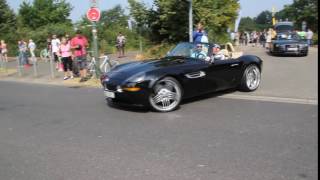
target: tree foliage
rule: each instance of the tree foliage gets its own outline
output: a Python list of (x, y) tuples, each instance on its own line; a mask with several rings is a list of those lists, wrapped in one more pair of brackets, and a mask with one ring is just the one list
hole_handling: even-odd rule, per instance
[(14, 46), (16, 40), (15, 38), (15, 34), (12, 32), (15, 32), (17, 27), (16, 26), (16, 17), (12, 9), (10, 9), (6, 1), (7, 0), (0, 0), (0, 39), (6, 41), (8, 45), (8, 47), (10, 47)]
[[(116, 6), (108, 10), (102, 11), (100, 20), (96, 23), (99, 41), (99, 48), (101, 53), (109, 52), (113, 52), (116, 50), (115, 46), (116, 42), (116, 38), (119, 32), (122, 32), (125, 36), (127, 41), (126, 46), (127, 49), (139, 49), (139, 37), (137, 32), (133, 30), (129, 29), (128, 24), (129, 16), (125, 14), (125, 10), (119, 5)], [(91, 28), (92, 23), (84, 15), (81, 20), (75, 24), (77, 28), (82, 30), (83, 34), (87, 36), (91, 41), (92, 33), (92, 26)], [(146, 41), (143, 39), (144, 43)]]
[(275, 16), (279, 19), (283, 19), (283, 20), (287, 19), (295, 22), (296, 28), (301, 29), (301, 25), (304, 20), (307, 24), (309, 28), (310, 28), (314, 31), (318, 32), (318, 0), (294, 0), (293, 4), (285, 6), (283, 10), (279, 11)]
[[(150, 39), (154, 42), (169, 42), (188, 41), (188, 30), (189, 26), (188, 15), (189, 1), (185, 0), (155, 0), (152, 8), (147, 9), (145, 5), (134, 0), (128, 0), (130, 7), (130, 12), (137, 24), (146, 26), (150, 28)], [(233, 25), (237, 17), (237, 12), (239, 8), (239, 4), (237, 0), (193, 0), (193, 13), (194, 25), (199, 22), (203, 23), (211, 41), (219, 41), (221, 37), (227, 37), (226, 33), (228, 28)]]
[(70, 24), (71, 26), (71, 20), (69, 19), (68, 18), (72, 9), (71, 5), (70, 4), (65, 2), (65, 0), (34, 0), (32, 4), (28, 3), (30, 2), (23, 1), (19, 9), (19, 15), (18, 17), (20, 26), (30, 28), (34, 30), (40, 27), (50, 24), (57, 24), (61, 23), (66, 24)]
[(257, 30), (257, 25), (254, 20), (255, 19), (253, 19), (249, 17), (242, 17), (240, 21), (238, 30), (241, 32), (245, 31), (249, 31), (250, 32), (256, 30)]

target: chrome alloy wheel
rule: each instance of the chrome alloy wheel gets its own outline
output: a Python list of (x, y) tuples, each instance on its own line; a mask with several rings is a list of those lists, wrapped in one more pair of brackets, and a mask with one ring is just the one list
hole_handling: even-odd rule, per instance
[(249, 67), (248, 67), (246, 71), (246, 84), (249, 90), (253, 91), (253, 90), (257, 89), (259, 85), (261, 80), (261, 76), (260, 71), (258, 67), (254, 65), (253, 65)]
[(153, 89), (153, 93), (149, 98), (150, 103), (153, 108), (158, 111), (162, 112), (166, 112), (174, 110), (179, 104), (181, 100), (181, 89), (179, 83), (174, 79), (169, 77), (161, 80), (157, 82)]

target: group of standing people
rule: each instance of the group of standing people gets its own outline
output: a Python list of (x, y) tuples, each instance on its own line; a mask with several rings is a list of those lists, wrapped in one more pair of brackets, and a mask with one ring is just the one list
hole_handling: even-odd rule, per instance
[[(272, 40), (276, 38), (277, 37), (277, 33), (276, 32), (273, 28), (269, 28), (268, 30), (260, 31), (262, 32), (254, 31), (250, 33), (251, 32), (244, 32), (236, 33), (234, 42), (236, 42), (237, 34), (239, 38), (239, 44), (245, 46), (246, 46), (249, 44), (251, 44), (253, 46), (257, 46), (259, 45), (263, 47), (270, 48), (271, 48), (272, 42)], [(310, 47), (312, 44), (313, 33), (310, 28), (309, 30), (308, 28), (308, 32), (295, 30), (293, 33), (297, 34), (299, 36), (303, 39), (306, 39)]]
[[(32, 65), (33, 64), (35, 64), (37, 60), (35, 54), (36, 45), (34, 41), (31, 38), (28, 43), (26, 41), (22, 40), (18, 41), (18, 47), (19, 53), (18, 58), (20, 66), (21, 65), (25, 65), (23, 66), (28, 67)], [(28, 56), (28, 49), (30, 54), (32, 64), (30, 62)]]
[(55, 64), (57, 70), (61, 69), (64, 73), (64, 80), (70, 79), (74, 79), (74, 74), (78, 74), (77, 70), (79, 69), (80, 75), (80, 82), (84, 82), (88, 79), (86, 66), (87, 60), (86, 61), (87, 53), (86, 49), (89, 45), (87, 38), (82, 34), (80, 30), (77, 30), (75, 35), (71, 40), (68, 34), (67, 34), (60, 39), (56, 35), (52, 35), (52, 39), (48, 38), (47, 41), (47, 48), (50, 53), (52, 53), (52, 57)]

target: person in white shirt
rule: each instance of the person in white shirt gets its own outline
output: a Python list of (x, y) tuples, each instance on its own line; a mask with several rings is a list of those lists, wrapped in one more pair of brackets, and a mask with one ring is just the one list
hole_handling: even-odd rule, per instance
[(54, 60), (54, 61), (56, 64), (56, 69), (58, 69), (60, 64), (59, 61), (58, 55), (59, 49), (61, 43), (59, 39), (58, 39), (56, 35), (53, 35), (52, 37), (51, 44), (51, 48)]
[(309, 47), (312, 45), (313, 32), (312, 32), (310, 28), (309, 28), (306, 34), (307, 38), (307, 40)]
[(34, 52), (36, 48), (36, 44), (34, 43), (32, 39), (30, 39), (28, 44), (28, 48), (30, 52), (31, 56), (31, 60), (34, 62), (32, 63), (36, 62), (36, 57)]

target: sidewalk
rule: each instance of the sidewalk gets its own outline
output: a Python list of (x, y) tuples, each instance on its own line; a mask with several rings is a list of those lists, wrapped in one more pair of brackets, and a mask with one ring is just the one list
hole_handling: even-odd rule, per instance
[[(34, 70), (33, 66), (27, 68), (23, 67), (21, 69), (21, 77), (19, 74), (17, 66), (17, 61), (16, 57), (10, 57), (7, 65), (7, 69), (0, 68), (0, 80), (7, 81), (14, 81), (32, 83), (58, 85), (76, 87), (100, 87), (99, 79), (92, 78), (85, 82), (79, 83), (80, 78), (69, 79), (67, 80), (63, 80), (64, 72), (58, 72), (54, 67), (54, 79), (52, 76), (50, 66), (50, 62), (41, 61), (38, 57), (37, 70), (37, 77), (34, 76)], [(118, 59), (117, 54), (110, 54), (109, 57), (110, 59), (119, 60), (120, 64), (136, 60), (138, 52), (128, 52), (125, 57), (119, 58)]]

